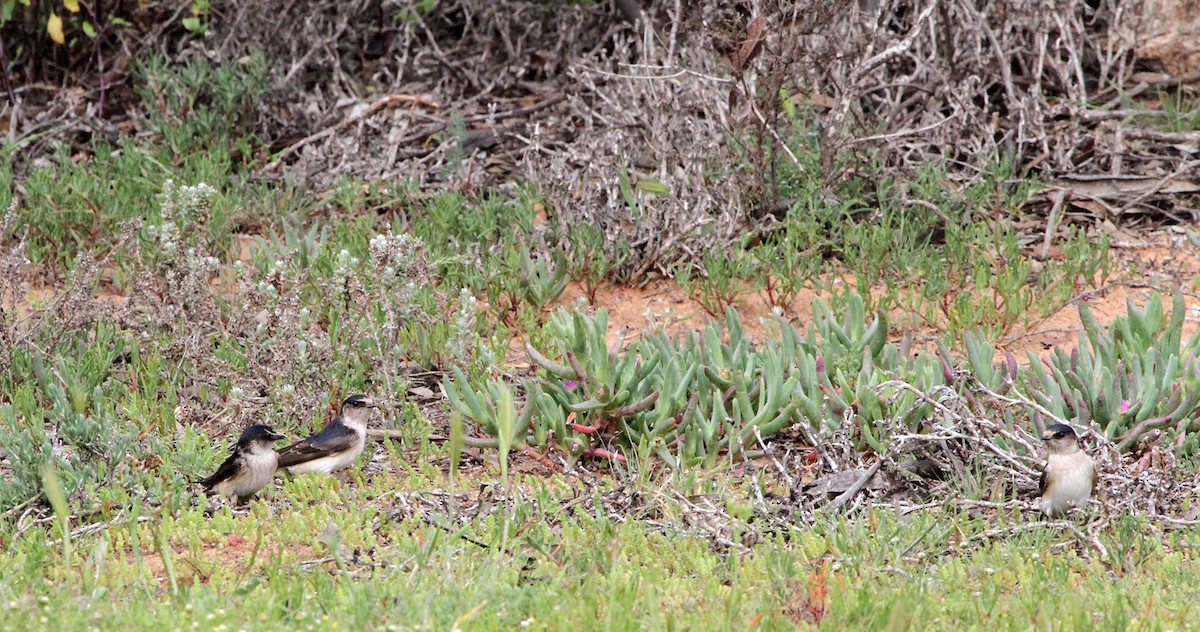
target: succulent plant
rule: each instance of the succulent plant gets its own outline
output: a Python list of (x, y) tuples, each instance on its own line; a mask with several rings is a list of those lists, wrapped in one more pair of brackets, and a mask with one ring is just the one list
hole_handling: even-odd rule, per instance
[(518, 414), (513, 413), (513, 396), (510, 386), (496, 378), (489, 378), (482, 388), (477, 390), (471, 386), (465, 374), (457, 367), (452, 367), (456, 380), (443, 382), (443, 388), (454, 409), (461, 415), (474, 421), (487, 434), (497, 439), (493, 441), (473, 442), (475, 445), (520, 446), (526, 445), (532, 409), (528, 406)]
[[(570, 458), (595, 457), (624, 460), (626, 454), (655, 455), (673, 466), (687, 466), (724, 456), (738, 459), (759, 442), (799, 423), (817, 441), (846, 432), (857, 450), (885, 452), (895, 433), (923, 433), (942, 421), (930, 395), (948, 387), (974, 401), (979, 393), (1002, 394), (1020, 383), (1037, 402), (1026, 411), (1036, 427), (1042, 410), (1086, 424), (1095, 423), (1126, 450), (1149, 430), (1171, 427), (1183, 448), (1200, 404), (1200, 335), (1181, 346), (1182, 300), (1177, 295), (1170, 322), (1164, 321), (1161, 303), (1156, 297), (1142, 310), (1130, 304), (1130, 313), (1105, 331), (1083, 305), (1080, 310), (1085, 330), (1074, 353), (1058, 350), (1044, 362), (1031, 355), (1031, 367), (1020, 372), (1011, 353), (996, 363), (996, 347), (980, 333), (966, 335), (966, 367), (958, 367), (947, 351), (913, 353), (907, 337), (898, 344), (889, 342), (886, 318), (878, 314), (868, 323), (862, 301), (853, 295), (841, 320), (819, 298), (814, 303), (814, 318), (805, 337), (781, 316), (765, 323), (778, 334), (760, 344), (753, 344), (735, 310), (727, 309), (723, 323), (712, 322), (702, 331), (673, 336), (661, 330), (647, 332), (630, 343), (624, 330), (610, 334), (604, 309), (591, 316), (559, 309), (543, 329), (543, 351), (524, 343), (537, 373), (524, 381), (525, 402), (518, 414), (507, 386), (493, 377), (475, 389), (461, 372), (445, 388), (454, 408), (492, 438), (472, 440), (506, 449), (528, 442), (544, 450), (552, 445)], [(1009, 429), (1029, 421), (1016, 408), (998, 411)]]
[(1178, 445), (1182, 445), (1187, 432), (1196, 429), (1196, 413), (1200, 403), (1200, 364), (1196, 361), (1200, 346), (1200, 333), (1181, 345), (1185, 307), (1181, 293), (1175, 292), (1170, 320), (1165, 320), (1161, 298), (1155, 293), (1141, 309), (1129, 301), (1126, 316), (1117, 318), (1107, 329), (1101, 326), (1086, 304), (1080, 304), (1079, 313), (1083, 326), (1078, 345), (1071, 353), (1057, 348), (1049, 359), (1041, 360), (1030, 354), (1030, 380), (1039, 403), (1055, 414), (1084, 425), (1093, 424), (1122, 450), (1130, 449), (1144, 434), (1157, 429), (1169, 429)]

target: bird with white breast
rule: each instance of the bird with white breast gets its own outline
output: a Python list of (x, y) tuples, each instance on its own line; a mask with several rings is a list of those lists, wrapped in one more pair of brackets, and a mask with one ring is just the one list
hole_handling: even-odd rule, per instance
[(317, 472), (328, 474), (350, 467), (364, 448), (366, 437), (367, 423), (376, 404), (369, 396), (359, 394), (348, 397), (343, 402), (340, 415), (335, 418), (322, 430), (303, 440), (288, 446), (279, 451), (279, 469), (285, 469), (294, 474)]
[(1052, 518), (1062, 517), (1072, 508), (1082, 508), (1086, 505), (1097, 485), (1098, 478), (1094, 460), (1079, 446), (1079, 440), (1074, 430), (1066, 424), (1054, 424), (1046, 427), (1042, 437), (1048, 449), (1047, 462), (1040, 479), (1040, 499), (1039, 508), (1042, 513)]

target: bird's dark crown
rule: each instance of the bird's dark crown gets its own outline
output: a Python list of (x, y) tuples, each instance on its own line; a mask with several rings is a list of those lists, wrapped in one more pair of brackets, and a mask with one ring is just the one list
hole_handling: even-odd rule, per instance
[(1070, 426), (1063, 424), (1054, 424), (1047, 427), (1043, 437), (1057, 439), (1067, 437), (1074, 437), (1077, 435)]
[(278, 432), (268, 425), (260, 424), (255, 424), (246, 428), (239, 439), (239, 443), (244, 443), (257, 440), (265, 440), (276, 441), (286, 439), (285, 435)]
[(343, 407), (358, 408), (371, 407), (375, 407), (376, 405), (370, 397), (362, 394), (355, 394), (345, 399), (343, 403)]

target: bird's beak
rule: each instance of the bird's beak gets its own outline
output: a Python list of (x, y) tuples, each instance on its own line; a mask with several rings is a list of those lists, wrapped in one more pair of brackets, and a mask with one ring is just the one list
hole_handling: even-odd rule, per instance
[(366, 407), (371, 408), (376, 408), (378, 407), (376, 402), (372, 399), (365, 401), (365, 403)]
[(1046, 431), (1042, 433), (1041, 437), (1043, 441), (1049, 441), (1054, 438), (1053, 437), (1053, 433), (1049, 432), (1050, 431)]
[(276, 431), (273, 431), (268, 434), (268, 438), (269, 438), (273, 441), (278, 441), (287, 439), (286, 435)]

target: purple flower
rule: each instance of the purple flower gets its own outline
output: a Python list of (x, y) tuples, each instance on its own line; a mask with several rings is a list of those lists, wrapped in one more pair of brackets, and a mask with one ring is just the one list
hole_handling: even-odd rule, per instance
[(1132, 403), (1128, 400), (1122, 400), (1120, 406), (1120, 413), (1127, 413), (1132, 407)]
[(578, 384), (577, 380), (564, 380), (561, 385), (568, 390), (573, 390)]

